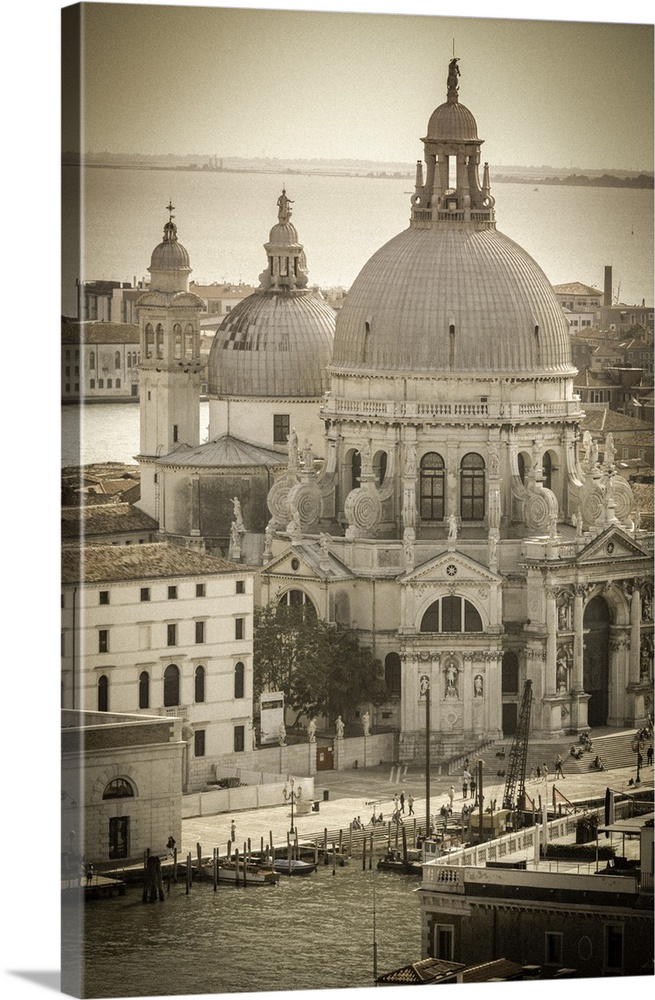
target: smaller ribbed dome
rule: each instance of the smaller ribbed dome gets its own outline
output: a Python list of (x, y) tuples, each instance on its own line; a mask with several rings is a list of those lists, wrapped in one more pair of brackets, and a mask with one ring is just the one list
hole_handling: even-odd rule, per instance
[(289, 246), (298, 244), (298, 234), (294, 224), (288, 222), (280, 222), (273, 226), (269, 235), (269, 243), (278, 246)]
[(178, 270), (190, 269), (190, 262), (187, 250), (178, 240), (176, 226), (171, 219), (165, 224), (163, 241), (154, 249), (151, 258), (149, 271)]
[(453, 101), (448, 101), (437, 108), (430, 117), (427, 134), (424, 140), (440, 140), (469, 141), (478, 142), (477, 125), (474, 116), (464, 105)]

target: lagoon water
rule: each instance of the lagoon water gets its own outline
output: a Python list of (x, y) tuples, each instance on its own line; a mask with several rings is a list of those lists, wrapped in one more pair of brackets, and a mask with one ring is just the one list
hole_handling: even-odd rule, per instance
[[(127, 281), (147, 277), (151, 253), (160, 240), (168, 214), (165, 207), (172, 200), (179, 238), (190, 254), (192, 278), (201, 283), (228, 280), (256, 284), (266, 264), (265, 244), (271, 227), (277, 222), (276, 200), (284, 183), (293, 202), (293, 220), (306, 251), (310, 283), (325, 287), (337, 285), (349, 287), (371, 254), (409, 224), (411, 180), (334, 176), (101, 168), (86, 168), (83, 172), (83, 251), (81, 264), (73, 255), (72, 167), (63, 166), (63, 313), (76, 315), (75, 284), (77, 278)], [(539, 186), (492, 182), (498, 228), (532, 255), (553, 285), (576, 280), (603, 289), (604, 265), (612, 265), (614, 293), (630, 305), (653, 301), (653, 191), (595, 187)]]
[[(276, 886), (234, 887), (220, 883), (216, 893), (209, 881), (186, 894), (183, 880), (172, 886), (163, 903), (142, 904), (140, 887), (129, 888), (125, 896), (91, 902), (85, 907), (82, 963), (85, 979), (84, 997), (150, 996), (200, 993), (245, 992), (373, 986), (374, 909), (379, 975), (421, 958), (421, 941), (418, 878), (374, 870), (361, 871), (361, 862), (356, 858), (344, 869), (321, 866), (313, 876), (281, 879)], [(65, 918), (62, 925), (62, 960), (77, 953), (77, 934), (69, 934)]]

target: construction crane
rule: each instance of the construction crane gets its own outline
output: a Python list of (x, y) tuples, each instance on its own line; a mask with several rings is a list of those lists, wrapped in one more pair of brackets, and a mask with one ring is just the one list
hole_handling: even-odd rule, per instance
[(511, 810), (515, 809), (523, 809), (525, 805), (525, 780), (529, 733), (532, 698), (532, 680), (526, 680), (522, 697), (516, 731), (513, 740), (509, 753), (509, 759), (503, 799), (503, 808)]

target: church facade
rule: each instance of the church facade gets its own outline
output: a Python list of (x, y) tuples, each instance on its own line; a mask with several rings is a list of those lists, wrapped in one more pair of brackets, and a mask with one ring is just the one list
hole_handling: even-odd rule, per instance
[[(320, 450), (303, 428), (288, 427), (287, 462), (268, 492), (257, 585), (260, 602), (312, 602), (322, 617), (350, 627), (384, 664), (389, 701), (371, 709), (374, 723), (398, 728), (402, 760), (423, 759), (426, 735), (426, 691), (430, 692), (430, 740), (436, 752), (448, 753), (514, 733), (524, 684), (532, 682), (532, 732), (543, 735), (581, 732), (591, 726), (642, 725), (652, 710), (653, 619), (652, 538), (642, 530), (629, 483), (616, 472), (614, 444), (609, 434), (601, 461), (596, 444), (581, 435), (582, 408), (574, 390), (568, 324), (553, 289), (534, 259), (496, 228), (494, 200), (475, 119), (459, 101), (458, 60), (449, 66), (446, 101), (430, 116), (411, 201), (409, 226), (374, 254), (354, 282), (338, 314), (328, 370), (329, 388), (317, 410), (325, 429)], [(269, 277), (275, 282), (278, 238), (271, 235)], [(219, 372), (228, 354), (217, 335), (214, 372)], [(287, 268), (294, 274), (294, 239), (287, 233)]]

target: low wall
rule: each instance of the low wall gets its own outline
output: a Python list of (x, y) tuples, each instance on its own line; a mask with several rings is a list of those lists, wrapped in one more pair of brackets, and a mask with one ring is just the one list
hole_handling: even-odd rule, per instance
[[(226, 789), (211, 789), (182, 796), (182, 819), (220, 814), (264, 807), (285, 805), (284, 792), (287, 782), (278, 780), (278, 783), (255, 784)], [(295, 792), (301, 787), (303, 792), (302, 801), (311, 801), (314, 797), (314, 778), (306, 776), (295, 777)]]
[(334, 769), (338, 771), (360, 767), (370, 767), (377, 766), (382, 763), (393, 763), (396, 759), (397, 734), (393, 732), (380, 734), (339, 739), (334, 741)]

